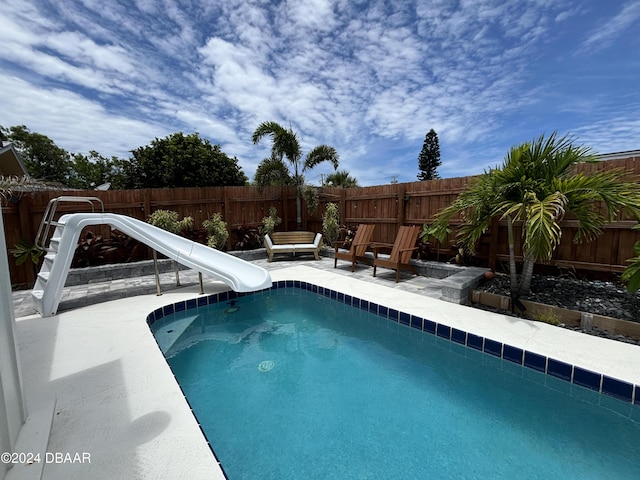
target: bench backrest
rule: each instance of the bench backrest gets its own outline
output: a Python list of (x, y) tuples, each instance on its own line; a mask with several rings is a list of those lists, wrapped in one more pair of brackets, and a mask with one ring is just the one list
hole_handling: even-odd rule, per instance
[(313, 244), (317, 233), (305, 231), (291, 231), (289, 232), (273, 232), (270, 236), (273, 243), (277, 245), (300, 244)]

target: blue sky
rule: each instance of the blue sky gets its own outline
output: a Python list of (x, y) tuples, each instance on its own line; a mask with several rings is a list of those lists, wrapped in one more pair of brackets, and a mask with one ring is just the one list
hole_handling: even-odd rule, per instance
[[(0, 3), (0, 125), (24, 125), (51, 138), (60, 146), (75, 154), (96, 150), (106, 156), (128, 157), (130, 151), (174, 132), (197, 132), (236, 158), (251, 179), (259, 162), (269, 154), (269, 141), (253, 146), (250, 135), (262, 121), (276, 121), (297, 131), (305, 153), (322, 143), (336, 147), (342, 164), (363, 186), (416, 180), (418, 155), (429, 128), (438, 132), (442, 164), (438, 171), (442, 177), (467, 176), (501, 163), (509, 148), (545, 133), (570, 134), (599, 153), (640, 149), (640, 1), (494, 0), (370, 0), (222, 1), (190, 0), (25, 0)], [(331, 172), (329, 165), (315, 168), (307, 176), (308, 183), (319, 184), (321, 174)]]

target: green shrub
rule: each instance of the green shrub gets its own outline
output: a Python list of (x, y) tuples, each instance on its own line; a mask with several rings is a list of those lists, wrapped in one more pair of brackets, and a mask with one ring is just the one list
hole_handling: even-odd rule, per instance
[(223, 221), (220, 213), (214, 213), (212, 217), (204, 221), (202, 225), (207, 232), (207, 244), (209, 247), (221, 250), (225, 247), (229, 234), (226, 222)]
[(323, 232), (327, 240), (330, 245), (334, 242), (338, 240), (340, 232), (339, 213), (338, 208), (336, 204), (331, 202), (326, 205), (325, 213), (323, 215)]
[(262, 219), (262, 225), (260, 228), (260, 236), (262, 239), (266, 235), (271, 235), (275, 229), (276, 226), (280, 224), (282, 220), (277, 214), (277, 209), (274, 207), (270, 207), (268, 216)]
[(189, 216), (182, 219), (183, 220), (178, 221), (178, 213), (174, 211), (160, 209), (153, 212), (148, 219), (148, 223), (175, 234), (179, 234), (183, 230), (191, 228), (193, 225), (193, 218)]

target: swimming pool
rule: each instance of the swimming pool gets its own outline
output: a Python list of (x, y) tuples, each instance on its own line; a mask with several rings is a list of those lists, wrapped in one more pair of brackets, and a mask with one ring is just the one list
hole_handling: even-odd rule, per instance
[(529, 478), (637, 478), (640, 467), (639, 407), (633, 404), (637, 387), (560, 362), (350, 296), (302, 282), (276, 282), (274, 290), (236, 297), (232, 292), (182, 302), (153, 312), (148, 320), (194, 412), (230, 478)]

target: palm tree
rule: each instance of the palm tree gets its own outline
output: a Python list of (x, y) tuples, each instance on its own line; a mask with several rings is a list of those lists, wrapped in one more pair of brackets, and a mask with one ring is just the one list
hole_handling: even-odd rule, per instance
[[(623, 211), (640, 220), (640, 185), (623, 181), (625, 172), (619, 169), (590, 174), (576, 173), (574, 166), (579, 163), (596, 161), (588, 147), (572, 145), (573, 139), (566, 136), (559, 139), (555, 132), (547, 138), (543, 135), (532, 142), (513, 147), (506, 157), (501, 168), (495, 169), (478, 176), (456, 200), (437, 214), (434, 226), (435, 236), (442, 241), (446, 238), (446, 229), (453, 217), (460, 214), (464, 223), (456, 230), (459, 243), (468, 251), (472, 251), (480, 236), (486, 232), (494, 218), (507, 219), (512, 297), (529, 291), (534, 264), (538, 260), (549, 260), (560, 241), (562, 234), (560, 223), (565, 214), (571, 214), (579, 222), (574, 242), (591, 241), (602, 233), (603, 225), (616, 219)], [(520, 285), (517, 281), (513, 227), (514, 222), (522, 222), (523, 249), (523, 268)]]
[(350, 176), (349, 172), (346, 170), (341, 170), (333, 173), (329, 175), (325, 178), (323, 182), (323, 186), (334, 187), (339, 187), (348, 188), (359, 187), (358, 182), (356, 178)]
[(287, 167), (281, 159), (269, 157), (264, 159), (257, 167), (254, 177), (254, 184), (259, 187), (270, 186), (285, 186), (294, 184), (294, 180), (291, 176)]
[(265, 136), (271, 136), (273, 143), (272, 148), (271, 161), (278, 161), (282, 163), (285, 157), (293, 168), (293, 178), (294, 184), (297, 188), (296, 202), (297, 220), (297, 229), (302, 228), (301, 209), (301, 204), (302, 188), (305, 182), (304, 172), (313, 168), (322, 162), (329, 161), (336, 170), (339, 163), (339, 156), (334, 148), (326, 145), (321, 145), (316, 147), (309, 152), (301, 164), (302, 153), (299, 141), (295, 133), (290, 126), (287, 130), (275, 122), (271, 121), (261, 123), (254, 132), (252, 138), (253, 143), (256, 144)]

